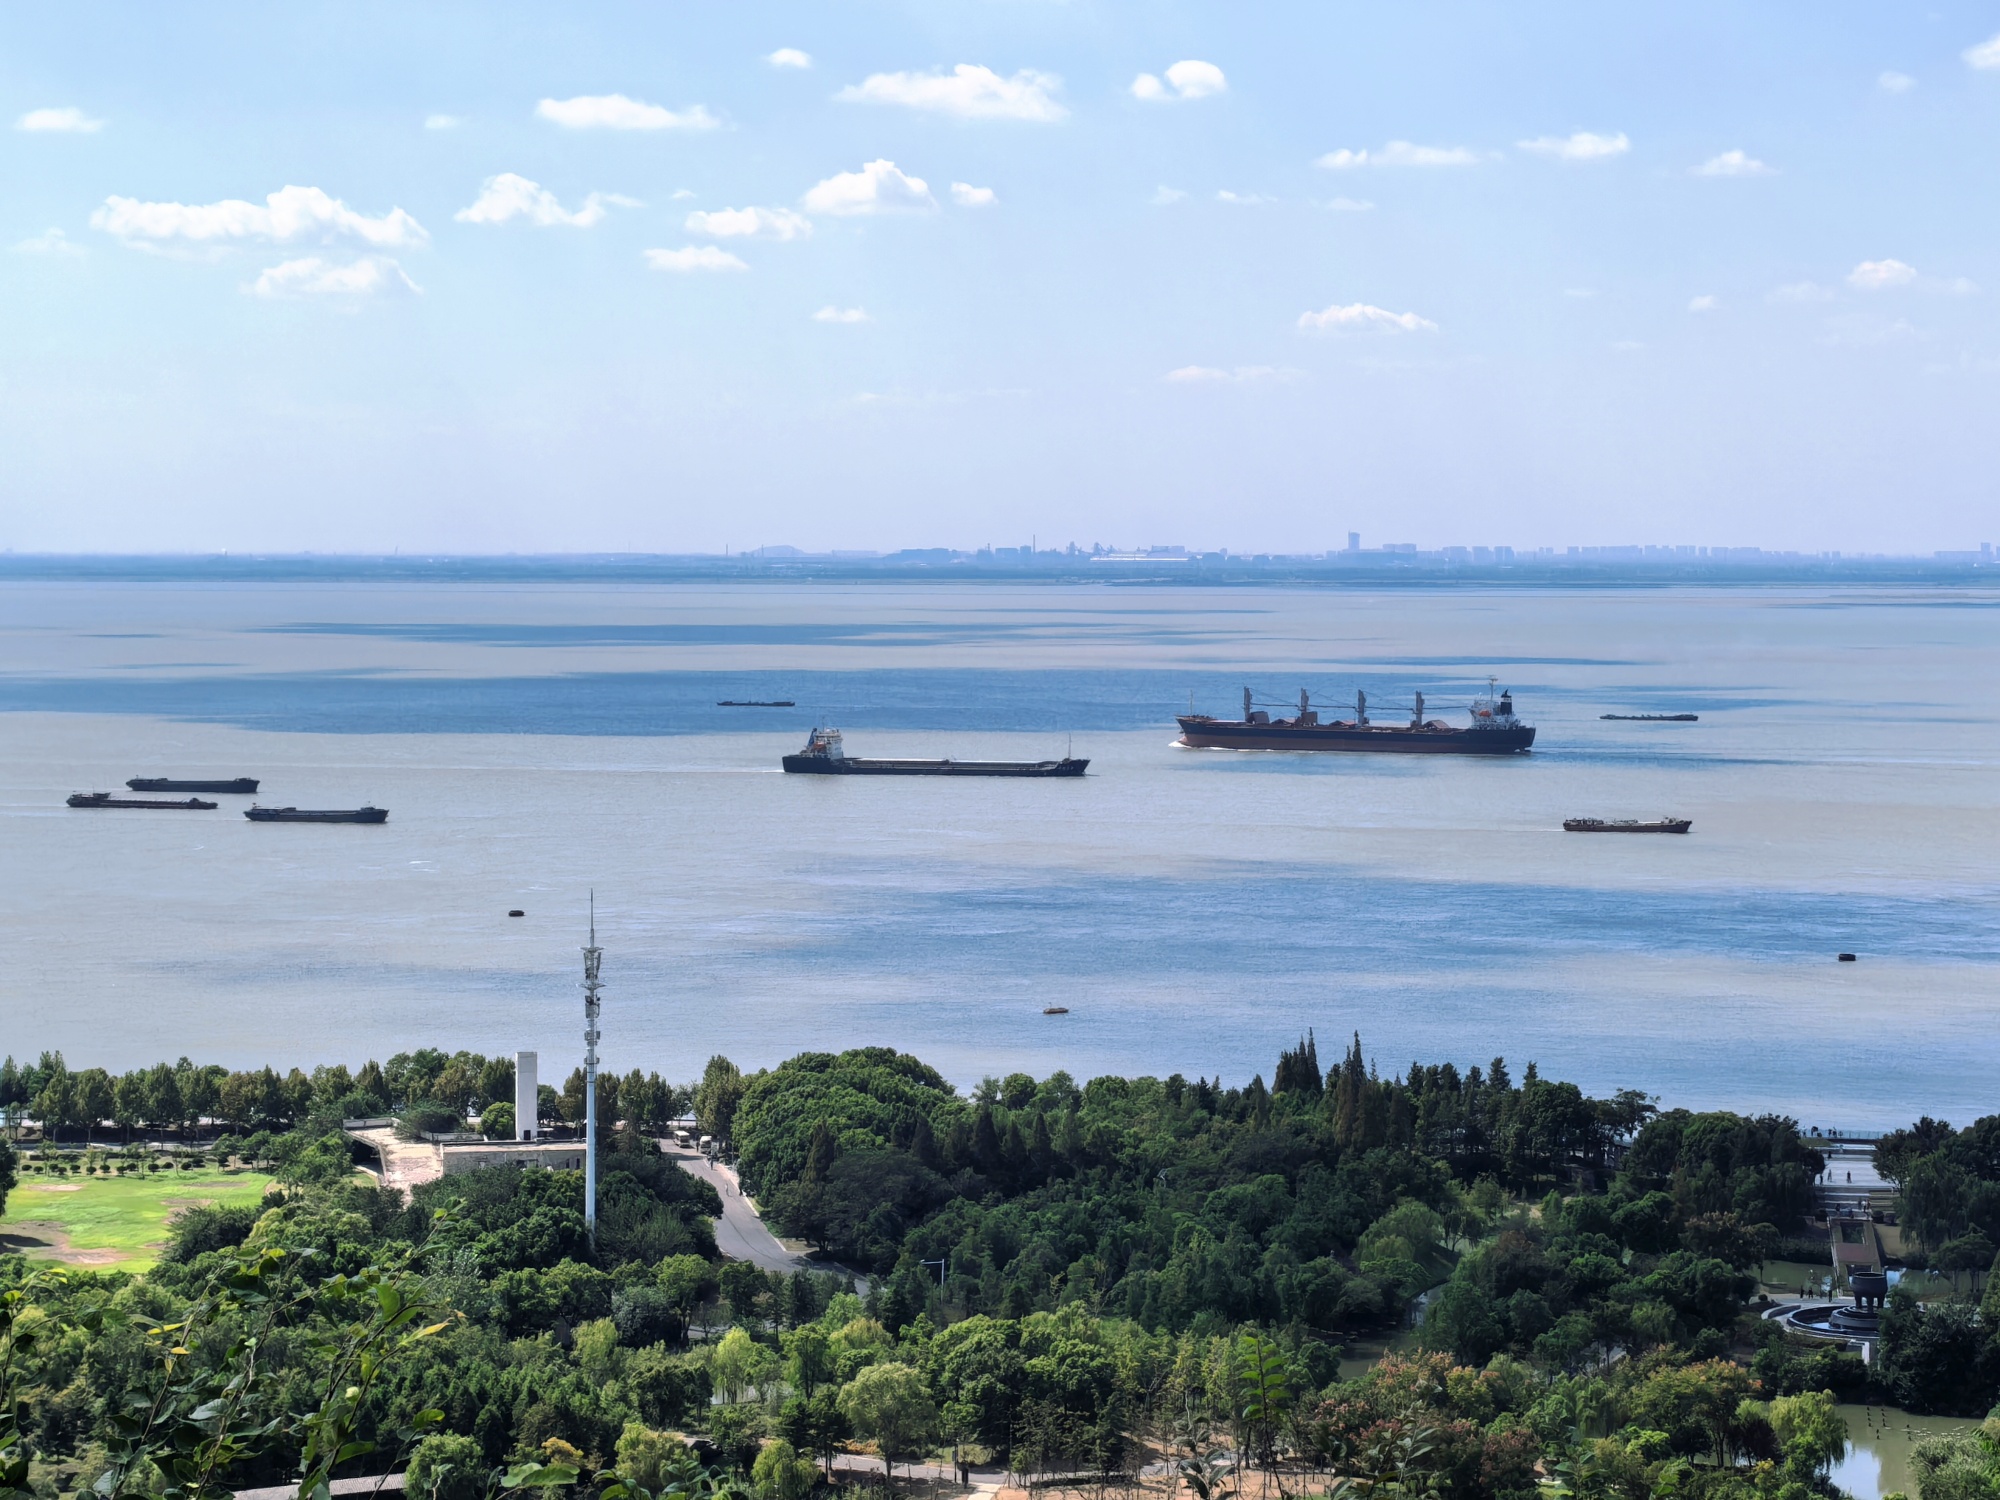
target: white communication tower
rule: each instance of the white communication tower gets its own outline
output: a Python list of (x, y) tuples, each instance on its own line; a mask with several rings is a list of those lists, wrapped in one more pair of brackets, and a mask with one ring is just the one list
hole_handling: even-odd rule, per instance
[(602, 951), (596, 944), (594, 926), (594, 890), (591, 895), (590, 944), (584, 948), (585, 1041), (586, 1143), (584, 1216), (588, 1235), (594, 1250), (597, 1221), (596, 1208), (597, 1154), (596, 1095), (597, 1045), (601, 1035), (598, 1024), (600, 1013), (599, 976)]

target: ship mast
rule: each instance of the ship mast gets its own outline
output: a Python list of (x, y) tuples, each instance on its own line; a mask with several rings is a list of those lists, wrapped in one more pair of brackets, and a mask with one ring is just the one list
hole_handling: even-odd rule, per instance
[(584, 1199), (584, 1214), (587, 1232), (594, 1252), (596, 1241), (597, 1131), (596, 1120), (596, 1099), (597, 1043), (600, 1038), (598, 1024), (600, 1012), (599, 976), (602, 951), (596, 944), (594, 926), (594, 889), (590, 899), (590, 933), (588, 946), (584, 947), (585, 1043), (586, 1141)]

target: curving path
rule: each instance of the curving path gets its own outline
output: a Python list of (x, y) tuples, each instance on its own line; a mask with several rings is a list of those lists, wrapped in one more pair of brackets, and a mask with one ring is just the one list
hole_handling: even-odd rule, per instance
[(721, 1199), (724, 1214), (714, 1224), (718, 1250), (732, 1259), (749, 1261), (766, 1270), (789, 1273), (805, 1270), (838, 1269), (785, 1246), (764, 1224), (752, 1200), (743, 1194), (735, 1170), (709, 1159), (698, 1151), (661, 1141), (661, 1149), (684, 1171), (713, 1185)]

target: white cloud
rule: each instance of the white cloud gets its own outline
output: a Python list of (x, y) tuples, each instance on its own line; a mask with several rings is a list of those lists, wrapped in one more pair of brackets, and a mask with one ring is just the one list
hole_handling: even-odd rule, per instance
[(347, 236), (377, 247), (406, 247), (424, 244), (429, 236), (414, 218), (398, 207), (379, 217), (359, 214), (317, 187), (288, 186), (270, 194), (262, 205), (238, 199), (203, 205), (143, 201), (112, 195), (91, 217), (92, 226), (131, 242), (182, 239), (194, 241), (262, 240), (284, 243), (311, 238), (326, 240)]
[(812, 316), (813, 321), (838, 324), (857, 324), (870, 321), (869, 314), (861, 307), (844, 308), (828, 305), (815, 312)]
[(1359, 213), (1373, 211), (1376, 206), (1372, 201), (1356, 199), (1343, 196), (1337, 196), (1327, 202), (1326, 207), (1330, 210), (1337, 212)]
[(15, 243), (11, 248), (15, 253), (72, 257), (86, 254), (86, 249), (71, 242), (61, 228), (51, 227), (42, 234)]
[(1160, 184), (1149, 201), (1155, 206), (1167, 206), (1185, 200), (1188, 196), (1186, 191)]
[(1710, 294), (1704, 294), (1693, 297), (1688, 304), (1687, 310), (1692, 313), (1705, 313), (1717, 310), (1720, 305), (1718, 297)]
[(370, 256), (346, 263), (331, 262), (319, 257), (304, 257), (265, 269), (256, 280), (242, 288), (247, 294), (268, 299), (285, 299), (309, 297), (336, 297), (356, 299), (377, 294), (421, 291), (393, 258)]
[(1692, 175), (1707, 177), (1738, 177), (1775, 175), (1775, 171), (1763, 162), (1749, 156), (1741, 149), (1732, 149), (1715, 156), (1690, 170)]
[(1301, 313), (1297, 326), (1304, 330), (1322, 332), (1378, 331), (1389, 333), (1402, 332), (1438, 332), (1438, 325), (1412, 312), (1394, 313), (1369, 304), (1357, 303), (1344, 306), (1335, 304), (1321, 311)]
[(447, 131), (459, 128), (464, 124), (464, 118), (442, 113), (435, 113), (426, 117), (424, 124), (425, 129), (433, 131)]
[(1878, 76), (1877, 85), (1881, 90), (1893, 94), (1900, 94), (1908, 91), (1915, 86), (1916, 80), (1909, 75), (1889, 69)]
[(662, 130), (706, 131), (718, 128), (721, 122), (699, 103), (679, 112), (628, 98), (621, 94), (599, 96), (579, 96), (564, 101), (546, 97), (537, 104), (536, 116), (568, 129)]
[(671, 200), (678, 201), (694, 198), (698, 195), (691, 190), (682, 188), (674, 191), (670, 196)]
[(685, 273), (708, 271), (747, 271), (748, 267), (740, 258), (711, 244), (674, 249), (654, 248), (643, 251), (650, 269), (666, 272)]
[(1622, 132), (1612, 135), (1602, 135), (1582, 130), (1567, 137), (1543, 137), (1516, 142), (1519, 149), (1568, 161), (1590, 161), (1606, 159), (1626, 153), (1630, 148), (1629, 138)]
[(1005, 79), (982, 65), (958, 64), (949, 74), (901, 72), (872, 74), (860, 84), (843, 88), (835, 97), (838, 102), (892, 104), (970, 119), (1007, 119), (1046, 123), (1063, 119), (1068, 111), (1052, 97), (1061, 81), (1053, 75), (1026, 68)]
[(785, 241), (808, 237), (812, 232), (811, 220), (793, 210), (748, 207), (739, 209), (728, 208), (714, 211), (694, 211), (684, 220), (684, 227), (691, 232), (718, 238), (757, 238)]
[(1254, 206), (1263, 204), (1269, 201), (1262, 195), (1255, 193), (1238, 193), (1224, 188), (1216, 193), (1216, 201), (1225, 203), (1246, 206)]
[(997, 201), (997, 195), (992, 188), (975, 186), (967, 183), (954, 181), (950, 187), (950, 194), (955, 204), (964, 207), (992, 207)]
[(33, 133), (95, 133), (103, 128), (106, 121), (86, 116), (80, 108), (72, 107), (36, 108), (23, 114), (16, 122), (16, 129)]
[(1150, 73), (1141, 73), (1129, 88), (1135, 98), (1148, 101), (1196, 100), (1228, 92), (1227, 80), (1221, 69), (1213, 64), (1197, 60), (1183, 60), (1165, 69), (1165, 80)]
[(811, 56), (804, 51), (796, 48), (784, 47), (767, 54), (764, 59), (769, 66), (780, 69), (810, 69), (813, 65)]
[(1340, 149), (1317, 158), (1316, 165), (1329, 170), (1350, 170), (1363, 167), (1450, 167), (1471, 165), (1479, 161), (1477, 154), (1465, 148), (1420, 146), (1406, 141), (1389, 141), (1380, 151)]
[(1779, 286), (1768, 295), (1771, 301), (1785, 303), (1816, 303), (1834, 300), (1834, 291), (1808, 280)]
[(1296, 378), (1301, 372), (1287, 368), (1267, 366), (1238, 366), (1231, 369), (1191, 365), (1170, 371), (1161, 378), (1166, 382), (1180, 384), (1242, 384), (1268, 380), (1284, 380)]
[(880, 159), (865, 164), (859, 171), (836, 174), (813, 186), (802, 200), (808, 211), (845, 216), (894, 212), (924, 211), (937, 207), (924, 180), (903, 173), (891, 161)]
[(1914, 267), (1893, 258), (1887, 258), (1877, 261), (1865, 261), (1857, 265), (1847, 276), (1848, 284), (1860, 290), (1877, 290), (1908, 285), (1917, 279), (1918, 274)]
[(2000, 34), (1996, 34), (1993, 38), (1965, 50), (1962, 56), (1971, 67), (1982, 70), (2000, 69)]
[(474, 204), (454, 215), (457, 221), (478, 224), (501, 224), (520, 217), (537, 226), (567, 226), (587, 229), (602, 221), (609, 206), (638, 206), (635, 199), (593, 192), (588, 195), (582, 207), (573, 212), (564, 210), (554, 195), (531, 180), (514, 173), (502, 173), (486, 179), (480, 196)]

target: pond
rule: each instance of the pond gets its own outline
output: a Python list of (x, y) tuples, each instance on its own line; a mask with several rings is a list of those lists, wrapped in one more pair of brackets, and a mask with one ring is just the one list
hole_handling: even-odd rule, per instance
[(1842, 1405), (1837, 1409), (1848, 1424), (1850, 1439), (1846, 1456), (1834, 1467), (1831, 1476), (1834, 1484), (1858, 1500), (1879, 1500), (1893, 1492), (1915, 1495), (1915, 1484), (1909, 1469), (1909, 1455), (1918, 1441), (1934, 1434), (1972, 1430), (1978, 1423), (1966, 1419), (1909, 1415), (1895, 1408), (1871, 1405)]

